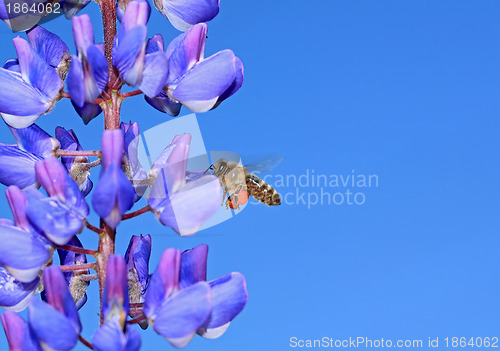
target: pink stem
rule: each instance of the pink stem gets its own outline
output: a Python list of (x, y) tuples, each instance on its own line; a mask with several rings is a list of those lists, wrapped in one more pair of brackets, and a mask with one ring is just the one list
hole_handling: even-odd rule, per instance
[(147, 212), (151, 211), (151, 207), (148, 205), (136, 211), (126, 214), (122, 216), (122, 220), (124, 220), (136, 217)]
[(56, 151), (56, 156), (60, 157), (63, 156), (93, 156), (100, 157), (101, 155), (101, 151), (95, 150), (82, 151), (64, 150), (60, 149)]
[(74, 265), (66, 265), (60, 266), (61, 271), (77, 271), (91, 269), (95, 269), (96, 264), (95, 262), (93, 263), (84, 264)]

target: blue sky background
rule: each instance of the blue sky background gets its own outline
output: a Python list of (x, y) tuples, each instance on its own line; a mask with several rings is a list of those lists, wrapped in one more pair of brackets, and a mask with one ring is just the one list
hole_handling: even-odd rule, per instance
[[(329, 175), (377, 174), (379, 187), (351, 189), (366, 194), (364, 205), (315, 205), (293, 204), (272, 208), (261, 205), (249, 206), (235, 218), (201, 232), (191, 238), (182, 238), (157, 223), (151, 214), (135, 219), (119, 227), (117, 251), (124, 252), (131, 234), (153, 235), (153, 269), (165, 247), (190, 248), (201, 243), (210, 244), (209, 279), (238, 270), (246, 275), (251, 300), (223, 337), (215, 341), (196, 337), (187, 350), (288, 350), (291, 336), (301, 339), (362, 337), (392, 339), (423, 339), (439, 337), (500, 336), (500, 239), (499, 235), (500, 121), (500, 2), (490, 1), (296, 1), (223, 1), (220, 15), (209, 24), (207, 55), (231, 47), (245, 64), (246, 81), (239, 93), (215, 110), (198, 117), (207, 150), (230, 150), (254, 160), (271, 155), (284, 155), (284, 160), (270, 174), (300, 176), (307, 171)], [(68, 101), (62, 101), (50, 115), (42, 117), (39, 124), (51, 133), (58, 124), (75, 129), (85, 149), (100, 147), (101, 117), (84, 127)], [(123, 103), (123, 120), (138, 121), (143, 131), (171, 118), (150, 108), (139, 96)], [(92, 284), (89, 303), (83, 308), (84, 336), (90, 337), (97, 326), (96, 284)], [(156, 11), (151, 17), (149, 34), (162, 33), (167, 41), (179, 33)], [(45, 28), (59, 33), (74, 51), (70, 23), (61, 18), (47, 24)], [(149, 331), (143, 335), (144, 350), (163, 350), (171, 348), (162, 338)], [(3, 61), (14, 56), (12, 33), (6, 29), (1, 32)], [(278, 187), (279, 192), (319, 193), (319, 187), (296, 187)], [(89, 247), (96, 247), (95, 236), (88, 231), (81, 236)], [(6, 127), (0, 129), (1, 142), (14, 141)], [(10, 217), (6, 201), (1, 198), (0, 216)], [(95, 3), (85, 10), (100, 23)], [(347, 191), (344, 187), (322, 189), (331, 194)], [(7, 349), (5, 337), (0, 334), (0, 349)]]

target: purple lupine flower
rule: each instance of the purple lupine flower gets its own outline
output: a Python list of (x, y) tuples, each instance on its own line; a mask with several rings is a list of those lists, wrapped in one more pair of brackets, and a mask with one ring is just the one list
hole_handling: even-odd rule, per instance
[(204, 59), (205, 43), (207, 31), (207, 25), (202, 23), (194, 26), (185, 33), (181, 34), (170, 43), (166, 52), (168, 58), (169, 70), (166, 85), (161, 93), (153, 98), (145, 97), (147, 102), (160, 111), (178, 116), (182, 104), (194, 112), (205, 112), (218, 106), (222, 101), (235, 93), (243, 85), (243, 66), (240, 59), (236, 57), (231, 50), (223, 50), (208, 58)]
[(124, 149), (124, 137), (121, 129), (104, 131), (102, 138), (102, 167), (99, 180), (93, 192), (92, 203), (94, 209), (101, 218), (103, 218), (107, 225), (113, 229), (118, 225), (124, 213), (132, 207), (134, 203), (134, 188), (122, 169), (122, 164)]
[[(201, 336), (211, 339), (220, 337), (227, 329), (231, 321), (242, 311), (246, 304), (248, 299), (248, 294), (245, 279), (241, 273), (234, 272), (209, 282), (212, 299), (212, 310), (210, 316), (204, 324), (198, 331)], [(188, 287), (201, 281), (206, 281), (208, 245), (200, 245), (190, 250), (184, 251), (182, 255), (180, 279), (180, 288), (183, 289)]]
[[(85, 167), (89, 160), (87, 156), (64, 156), (60, 158), (62, 163), (78, 184), (81, 191), (84, 196), (88, 195), (92, 189), (93, 185), (92, 181), (89, 178), (90, 173), (89, 169)], [(61, 150), (81, 151), (83, 150), (76, 135), (73, 130), (67, 130), (62, 127), (57, 127), (55, 131), (55, 135), (61, 146)]]
[(220, 7), (220, 0), (154, 0), (155, 6), (164, 16), (168, 18), (172, 25), (179, 30), (184, 31), (196, 24), (210, 21), (219, 13)]
[(108, 81), (108, 70), (107, 61), (102, 50), (101, 46), (95, 44), (92, 24), (88, 15), (74, 16), (72, 20), (73, 33), (78, 55), (73, 55), (71, 64), (69, 69), (67, 82), (70, 95), (73, 103), (81, 109), (85, 107), (85, 103), (93, 103), (105, 88)]
[(171, 143), (162, 153), (154, 163), (148, 175), (155, 181), (148, 198), (148, 202), (156, 216), (161, 223), (170, 227), (183, 236), (193, 235), (199, 230), (200, 226), (216, 213), (220, 205), (220, 183), (217, 177), (210, 174), (204, 175), (202, 170), (197, 177), (186, 179), (186, 170), (191, 137), (188, 133), (175, 137)]
[(123, 257), (116, 255), (111, 255), (109, 258), (106, 271), (106, 279), (102, 301), (102, 309), (103, 317), (105, 322), (94, 335), (92, 342), (94, 349), (98, 351), (119, 350), (135, 351), (140, 349), (141, 341), (139, 333), (131, 327), (127, 326), (126, 319), (129, 312), (128, 284), (127, 279), (127, 270), (125, 261)]
[[(151, 251), (151, 235), (141, 236), (133, 236), (131, 237), (129, 245), (125, 254), (125, 259), (127, 271), (128, 283), (128, 291), (131, 304), (132, 303), (144, 303), (144, 297), (149, 281), (149, 262)], [(147, 322), (142, 322), (138, 324), (142, 327), (141, 328), (146, 329), (148, 325)]]
[(40, 280), (38, 277), (34, 280), (28, 283), (23, 283), (16, 279), (4, 268), (0, 266), (0, 306), (5, 309), (17, 312), (25, 309), (28, 305), (39, 284)]
[(176, 249), (166, 249), (163, 254), (157, 267), (150, 280), (143, 310), (154, 330), (161, 335), (174, 346), (179, 348), (184, 347), (189, 343), (199, 329), (205, 324), (211, 313), (211, 293), (209, 284), (202, 281), (195, 283), (181, 290), (179, 284), (181, 260), (181, 252)]
[(77, 184), (61, 163), (54, 157), (50, 157), (42, 161), (38, 162), (35, 166), (36, 173), (38, 181), (47, 192), (50, 197), (46, 197), (40, 192), (31, 188), (25, 190), (27, 201), (26, 213), (31, 223), (53, 242), (58, 245), (64, 245), (76, 234), (80, 232), (84, 228), (86, 219), (89, 213), (89, 208)]
[[(147, 173), (142, 166), (138, 158), (138, 147), (140, 139), (139, 128), (137, 122), (127, 124), (122, 122), (120, 127), (124, 135), (124, 148), (125, 154), (124, 159), (124, 171), (127, 177), (132, 181), (135, 191), (134, 202), (136, 202), (142, 198), (148, 187), (147, 181), (148, 177)], [(133, 183), (137, 182), (137, 184)]]
[[(84, 270), (63, 272), (71, 294), (72, 295), (78, 310), (86, 303), (87, 299), (86, 290), (90, 283), (90, 282), (82, 279), (82, 276), (89, 274), (89, 270)], [(65, 249), (57, 249), (61, 265), (75, 265), (88, 263), (86, 255), (64, 250)], [(83, 248), (82, 244), (76, 235), (66, 244), (74, 247)]]
[(29, 323), (34, 333), (44, 346), (47, 349), (64, 351), (72, 349), (76, 344), (82, 328), (75, 303), (68, 289), (67, 284), (62, 272), (58, 266), (49, 266), (44, 269), (43, 274), (43, 278), (45, 287), (47, 302), (36, 299), (34, 299), (29, 308)]
[[(7, 68), (0, 68), (0, 87), (2, 90), (0, 97), (0, 114), (6, 123), (11, 126), (17, 128), (24, 128), (30, 125), (39, 118), (42, 114), (50, 112), (53, 108), (64, 85), (56, 70), (24, 39), (18, 37), (13, 39), (14, 44), (18, 55), (17, 65), (12, 62), (8, 62)], [(49, 38), (45, 38), (48, 44), (59, 45), (62, 41), (56, 36)], [(36, 34), (31, 37), (41, 37)]]
[(38, 340), (27, 322), (15, 312), (7, 311), (0, 316), (6, 335), (10, 350), (19, 351), (43, 351)]
[(115, 39), (113, 50), (113, 64), (119, 72), (122, 80), (126, 83), (132, 86), (136, 86), (148, 96), (153, 97), (159, 94), (165, 84), (166, 79), (168, 72), (168, 65), (167, 58), (163, 50), (163, 41), (161, 38), (161, 49), (158, 45), (159, 39), (157, 35), (146, 43), (147, 35), (147, 29), (146, 25), (151, 11), (150, 6), (146, 0), (135, 0), (130, 2), (126, 8), (121, 25)]
[(42, 160), (47, 157), (51, 156), (60, 146), (59, 142), (48, 134), (35, 124), (25, 128), (17, 129), (9, 127), (15, 139), (17, 144), (0, 144), (0, 161), (3, 165), (0, 169), (0, 183), (8, 186), (12, 185), (16, 185), (22, 188), (25, 188), (36, 184), (35, 163)]
[(14, 218), (14, 225), (3, 220), (0, 224), (0, 257), (0, 264), (17, 280), (23, 283), (30, 283), (36, 280), (42, 267), (50, 258), (52, 254), (50, 245), (31, 225), (28, 221), (26, 213), (26, 200), (23, 192), (17, 186), (11, 186), (6, 191), (7, 199), (11, 208)]

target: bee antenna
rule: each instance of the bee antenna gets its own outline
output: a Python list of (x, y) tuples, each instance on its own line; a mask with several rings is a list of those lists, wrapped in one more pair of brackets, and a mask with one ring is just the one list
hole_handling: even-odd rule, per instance
[(210, 170), (214, 169), (214, 165), (212, 165), (214, 164), (210, 165), (209, 169), (208, 167), (207, 170), (203, 173), (205, 174)]

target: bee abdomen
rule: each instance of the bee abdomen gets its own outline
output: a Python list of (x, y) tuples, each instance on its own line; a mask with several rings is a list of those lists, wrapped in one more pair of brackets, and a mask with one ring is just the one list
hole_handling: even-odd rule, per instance
[(248, 193), (256, 199), (261, 202), (269, 206), (273, 206), (280, 205), (281, 203), (280, 195), (268, 184), (256, 176), (252, 174), (247, 174), (246, 179), (246, 184)]

